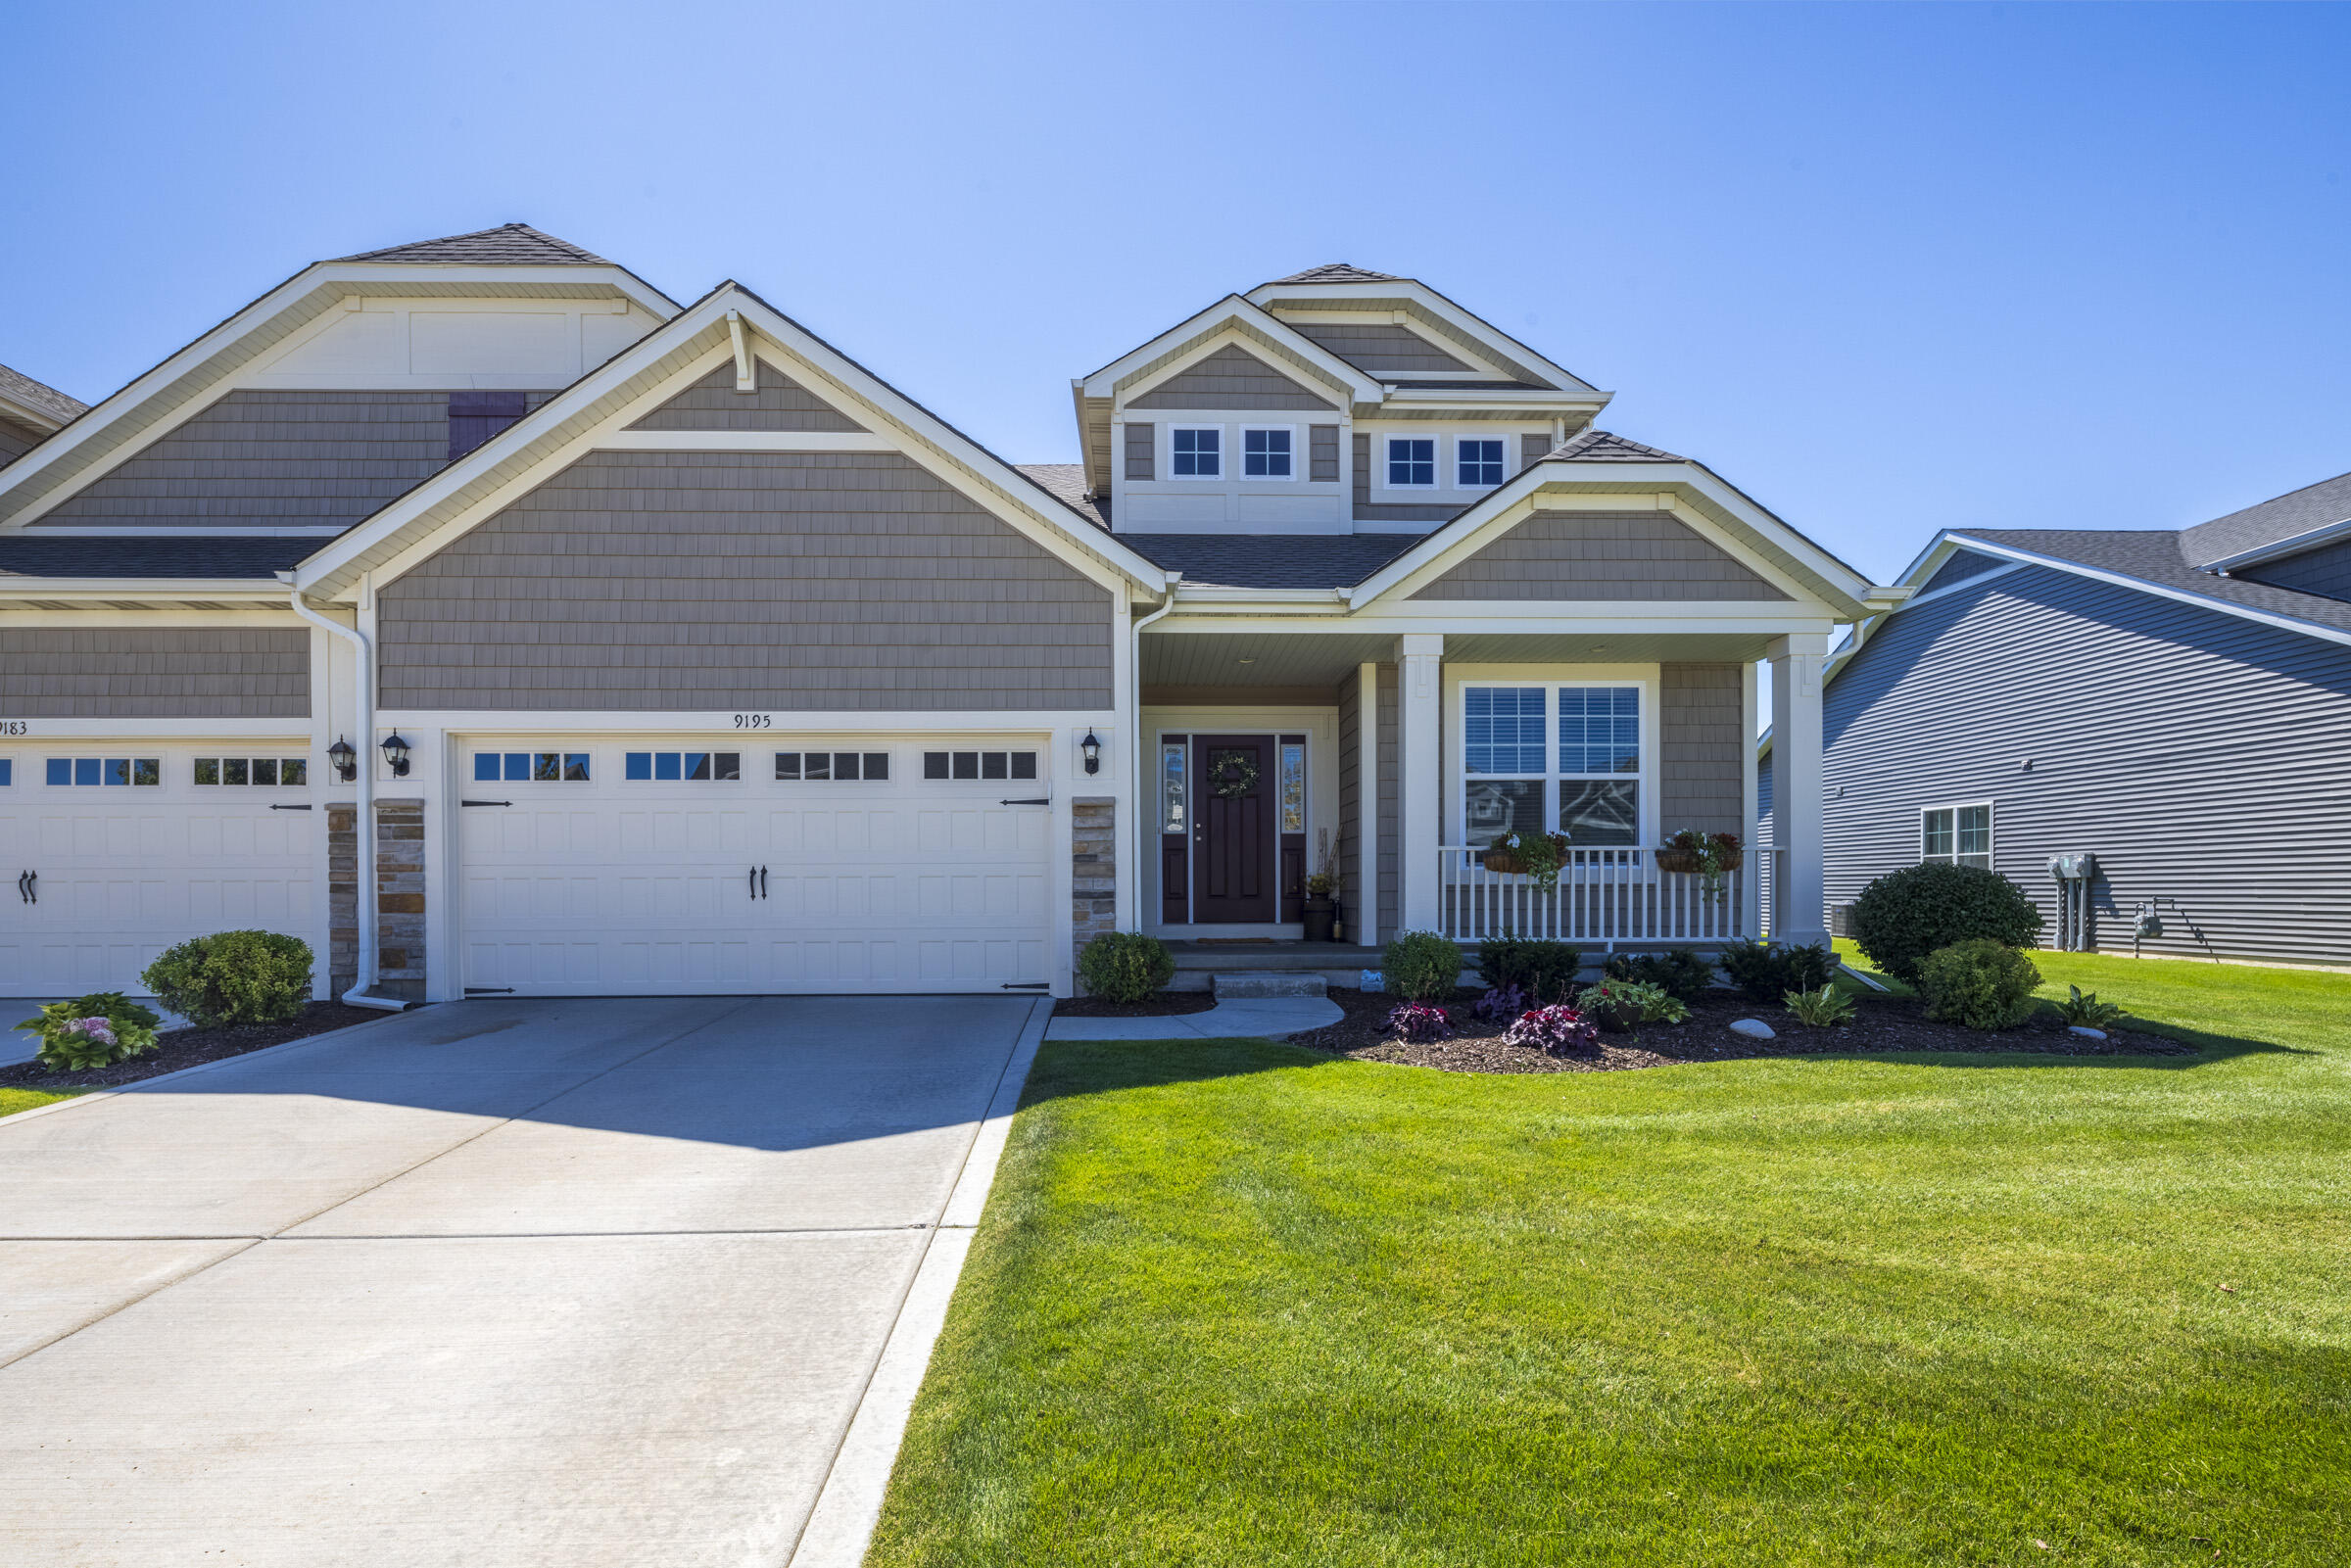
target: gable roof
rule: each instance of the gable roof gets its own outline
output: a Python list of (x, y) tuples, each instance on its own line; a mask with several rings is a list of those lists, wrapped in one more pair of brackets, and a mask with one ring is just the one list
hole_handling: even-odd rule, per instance
[(1634, 442), (1605, 430), (1587, 429), (1545, 453), (1538, 461), (1553, 462), (1615, 462), (1630, 461), (1679, 463), (1692, 459)]
[(1985, 546), (2006, 559), (2038, 558), (2034, 563), (2128, 580), (2122, 586), (2143, 586), (2166, 591), (2166, 596), (2202, 600), (2213, 608), (2274, 621), (2280, 619), (2336, 634), (2351, 633), (2351, 603), (2213, 573), (2191, 562), (2183, 552), (2184, 535), (2169, 530), (1954, 530), (1943, 536), (1955, 544)]
[(1358, 283), (1370, 282), (1406, 281), (1402, 276), (1364, 269), (1342, 261), (1316, 266), (1288, 276), (1271, 280), (1272, 284)]
[(72, 420), (87, 410), (88, 405), (65, 393), (0, 363), (0, 416), (17, 417), (21, 413), (54, 428)]
[(2345, 473), (2189, 528), (2180, 534), (2182, 552), (2194, 564), (2210, 567), (2243, 563), (2277, 546), (2351, 521), (2351, 475)]
[(1073, 463), (1049, 463), (1045, 464), (1012, 464), (1014, 468), (1075, 511), (1107, 530), (1111, 527), (1111, 501), (1109, 498), (1089, 496), (1083, 465)]
[(394, 246), (336, 259), (345, 262), (373, 262), (517, 265), (615, 265), (605, 259), (518, 221), (494, 228)]

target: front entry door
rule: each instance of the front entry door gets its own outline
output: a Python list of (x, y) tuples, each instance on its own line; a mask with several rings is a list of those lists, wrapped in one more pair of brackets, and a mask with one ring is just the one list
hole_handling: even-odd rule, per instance
[(1209, 736), (1194, 737), (1195, 817), (1193, 920), (1205, 924), (1266, 924), (1278, 920), (1275, 855), (1276, 747), (1272, 736)]

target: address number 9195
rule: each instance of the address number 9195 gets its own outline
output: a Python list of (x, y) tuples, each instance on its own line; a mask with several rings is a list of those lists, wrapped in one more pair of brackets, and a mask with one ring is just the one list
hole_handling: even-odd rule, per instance
[(734, 727), (740, 730), (764, 730), (773, 728), (773, 715), (769, 713), (739, 713), (734, 716)]

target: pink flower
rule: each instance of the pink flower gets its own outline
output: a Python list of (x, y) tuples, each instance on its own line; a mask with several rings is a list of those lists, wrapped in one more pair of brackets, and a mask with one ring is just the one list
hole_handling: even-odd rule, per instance
[(90, 1017), (67, 1022), (64, 1030), (65, 1034), (81, 1036), (110, 1047), (119, 1044), (110, 1020), (104, 1017)]

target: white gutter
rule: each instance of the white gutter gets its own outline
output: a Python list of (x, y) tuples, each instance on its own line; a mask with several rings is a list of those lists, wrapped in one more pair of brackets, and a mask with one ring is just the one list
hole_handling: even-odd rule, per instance
[(355, 985), (340, 998), (347, 1005), (396, 1012), (405, 1011), (406, 1003), (367, 994), (378, 979), (379, 932), (374, 809), (373, 728), (374, 712), (371, 645), (363, 633), (326, 617), (307, 603), (302, 589), (286, 575), (290, 606), (299, 617), (353, 644), (357, 662), (356, 726), (358, 730), (355, 906), (357, 918), (358, 949)]
[(1160, 608), (1131, 623), (1132, 645), (1130, 653), (1131, 708), (1135, 724), (1131, 773), (1130, 874), (1134, 878), (1135, 919), (1138, 931), (1144, 922), (1144, 894), (1147, 880), (1144, 877), (1144, 737), (1140, 696), (1141, 683), (1141, 635), (1146, 628), (1172, 612), (1176, 605), (1176, 590), (1182, 574), (1169, 572), (1167, 596)]

